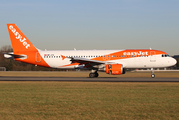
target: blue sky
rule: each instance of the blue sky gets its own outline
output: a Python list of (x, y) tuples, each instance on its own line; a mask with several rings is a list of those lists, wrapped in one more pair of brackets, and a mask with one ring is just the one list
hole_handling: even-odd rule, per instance
[(11, 44), (10, 41), (6, 25), (8, 23), (15, 23), (35, 46), (40, 49), (54, 50), (77, 49), (146, 49), (151, 48), (164, 51), (172, 55), (179, 54), (179, 0), (49, 0), (11, 0), (1, 0), (0, 7), (0, 38), (1, 42), (0, 47)]

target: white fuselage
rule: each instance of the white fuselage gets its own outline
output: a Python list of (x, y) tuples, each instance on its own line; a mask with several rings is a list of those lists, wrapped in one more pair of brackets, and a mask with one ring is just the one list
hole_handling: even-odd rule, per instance
[[(134, 55), (128, 56), (126, 55), (125, 57), (121, 55), (122, 56), (114, 56), (109, 54), (122, 51), (124, 50), (67, 50), (65, 51), (39, 51), (40, 54), (50, 67), (55, 68), (76, 68), (80, 66), (81, 65), (70, 65), (71, 63), (71, 58), (77, 58), (94, 59), (98, 57), (100, 59), (97, 61), (101, 61), (105, 62), (105, 64), (111, 63), (118, 64), (123, 64), (123, 67), (126, 68), (157, 68), (168, 67), (173, 65), (176, 64), (176, 60), (168, 56), (162, 57), (162, 54), (153, 55), (135, 56)], [(66, 57), (64, 60), (62, 57), (62, 55)], [(103, 56), (108, 55), (110, 56), (105, 57)], [(68, 65), (70, 66), (65, 66)], [(40, 63), (40, 60), (39, 61)]]

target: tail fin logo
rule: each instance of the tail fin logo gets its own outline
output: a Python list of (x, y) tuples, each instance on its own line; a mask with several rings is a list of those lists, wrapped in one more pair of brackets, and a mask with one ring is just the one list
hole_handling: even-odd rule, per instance
[(22, 36), (18, 33), (20, 32), (17, 32), (15, 28), (11, 25), (10, 24), (9, 28), (14, 34), (16, 37), (16, 39), (20, 41), (21, 43), (22, 41), (23, 47), (24, 45), (27, 50), (30, 46), (31, 45), (26, 42), (26, 38), (22, 38)]

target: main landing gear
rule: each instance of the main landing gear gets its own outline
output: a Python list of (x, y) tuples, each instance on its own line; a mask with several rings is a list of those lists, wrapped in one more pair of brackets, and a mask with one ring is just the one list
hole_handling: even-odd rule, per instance
[(151, 68), (151, 78), (155, 78), (155, 76), (153, 68)]
[(95, 72), (91, 72), (89, 75), (90, 78), (98, 77), (99, 75), (96, 70)]

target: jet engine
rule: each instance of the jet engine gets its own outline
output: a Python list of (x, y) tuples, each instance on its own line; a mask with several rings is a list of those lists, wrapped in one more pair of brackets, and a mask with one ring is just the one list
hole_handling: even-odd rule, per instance
[(107, 64), (106, 67), (106, 73), (109, 74), (116, 75), (125, 74), (125, 69), (124, 69), (122, 64)]

